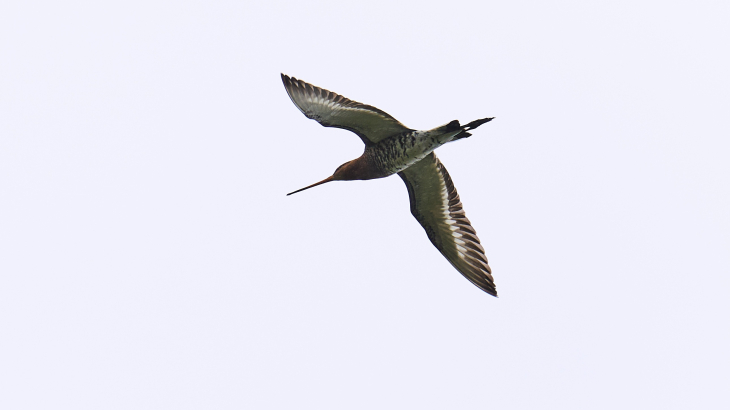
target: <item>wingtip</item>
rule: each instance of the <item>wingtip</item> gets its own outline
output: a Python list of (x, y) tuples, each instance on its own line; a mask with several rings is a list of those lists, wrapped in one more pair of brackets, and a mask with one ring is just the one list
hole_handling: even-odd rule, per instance
[(496, 288), (493, 283), (487, 283), (487, 285), (492, 285), (490, 286), (484, 286), (484, 284), (479, 284), (475, 283), (472, 281), (478, 288), (488, 294), (497, 298), (498, 298), (498, 294), (497, 293)]

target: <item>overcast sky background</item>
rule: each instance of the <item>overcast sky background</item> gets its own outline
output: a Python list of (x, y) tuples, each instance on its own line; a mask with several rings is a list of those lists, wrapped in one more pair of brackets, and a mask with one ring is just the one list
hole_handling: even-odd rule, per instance
[[(723, 1), (294, 2), (206, 1), (44, 2), (14, 1), (0, 8), (0, 409), (371, 409), (375, 408), (454, 409), (729, 409), (730, 363), (730, 125), (730, 3)], [(496, 116), (470, 138), (438, 149), (489, 257), (500, 298), (492, 298), (469, 283), (438, 253), (410, 213), (407, 192), (400, 178), (328, 184), (287, 198), (284, 194), (322, 179), (363, 150), (359, 138), (344, 130), (326, 129), (305, 118), (289, 100), (279, 78), (280, 71), (382, 109), (412, 128), (427, 129), (452, 121)]]

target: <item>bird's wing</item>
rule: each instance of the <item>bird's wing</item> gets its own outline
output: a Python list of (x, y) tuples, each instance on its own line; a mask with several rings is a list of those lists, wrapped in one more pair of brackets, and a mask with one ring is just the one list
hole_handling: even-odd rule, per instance
[(353, 101), (335, 93), (312, 85), (298, 79), (281, 74), (282, 79), (287, 92), (293, 102), (307, 118), (313, 119), (326, 127), (333, 127), (345, 129), (356, 133), (366, 145), (374, 144), (383, 139), (395, 135), (412, 131), (387, 113), (377, 108)]
[(432, 243), (461, 274), (478, 287), (493, 296), (497, 296), (496, 290), (486, 256), (475, 231), (466, 217), (458, 194), (447, 171), (435, 155), (431, 153), (420, 161), (399, 173), (408, 189), (412, 213), (423, 227)]

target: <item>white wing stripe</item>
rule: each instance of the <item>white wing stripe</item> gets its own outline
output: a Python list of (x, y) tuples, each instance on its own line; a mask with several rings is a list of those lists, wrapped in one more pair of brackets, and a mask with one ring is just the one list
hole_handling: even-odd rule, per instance
[(476, 233), (466, 217), (460, 200), (447, 171), (432, 152), (422, 160), (399, 173), (408, 188), (411, 204), (411, 211), (424, 228), (432, 242), (460, 273), (482, 290), (496, 296), (496, 291), (488, 262)]
[(342, 128), (356, 133), (366, 144), (374, 143), (391, 136), (412, 131), (385, 112), (377, 108), (354, 101), (332, 92), (319, 88), (300, 80), (282, 74), (282, 81), (292, 101), (307, 118), (314, 119), (324, 126)]

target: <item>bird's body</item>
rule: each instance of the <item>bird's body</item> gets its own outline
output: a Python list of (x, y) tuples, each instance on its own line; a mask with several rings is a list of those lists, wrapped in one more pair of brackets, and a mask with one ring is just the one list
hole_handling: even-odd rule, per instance
[(386, 177), (402, 171), (420, 160), (437, 148), (452, 139), (454, 135), (462, 131), (457, 124), (456, 129), (447, 130), (447, 125), (427, 131), (418, 131), (414, 130), (392, 136), (370, 145), (366, 145), (363, 155), (354, 161), (359, 161), (363, 163), (363, 170), (357, 179), (372, 179)]
[(468, 132), (493, 118), (478, 119), (462, 127), (456, 120), (430, 130), (420, 131), (407, 128), (390, 115), (374, 107), (356, 102), (331, 92), (282, 74), (284, 85), (293, 102), (308, 118), (316, 120), (323, 126), (347, 129), (357, 134), (365, 144), (365, 150), (361, 156), (338, 167), (334, 174), (322, 181), (293, 192), (288, 195), (334, 180), (363, 180), (381, 178), (398, 173), (405, 183), (408, 190), (411, 203), (411, 212), (423, 227), (431, 241), (455, 268), (479, 288), (492, 295), (497, 295), (487, 258), (474, 230), (465, 215), (458, 196), (448, 173), (432, 151), (446, 143), (470, 136)]

